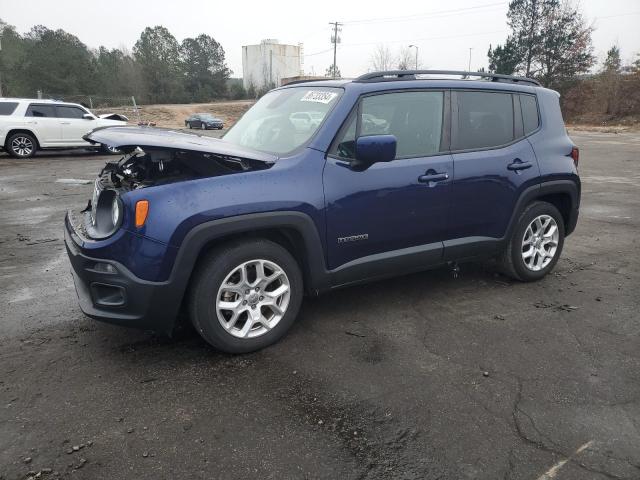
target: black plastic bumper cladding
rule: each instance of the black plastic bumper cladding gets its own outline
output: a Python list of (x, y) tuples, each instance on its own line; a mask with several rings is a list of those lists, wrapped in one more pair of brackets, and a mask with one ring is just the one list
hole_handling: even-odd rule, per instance
[[(140, 279), (118, 262), (90, 257), (82, 253), (74, 237), (76, 234), (66, 219), (65, 244), (72, 268), (72, 273), (81, 309), (86, 315), (95, 319), (123, 326), (152, 330), (170, 335), (174, 328), (183, 293), (178, 293), (169, 282), (151, 282)], [(110, 272), (101, 267), (111, 264)]]
[[(150, 282), (138, 278), (119, 262), (91, 257), (84, 254), (79, 247), (81, 239), (70, 223), (68, 214), (65, 220), (65, 243), (72, 267), (72, 271), (81, 309), (88, 316), (108, 323), (151, 330), (170, 335), (175, 326), (179, 310), (198, 256), (208, 243), (232, 234), (244, 232), (256, 232), (262, 229), (283, 228), (293, 229), (301, 234), (307, 254), (303, 263), (307, 292), (314, 294), (329, 289), (329, 279), (323, 263), (322, 246), (316, 229), (309, 217), (299, 212), (269, 212), (260, 214), (253, 214), (208, 222), (195, 227), (183, 240), (169, 278), (166, 282)], [(111, 265), (116, 273), (107, 273), (103, 267), (95, 268), (98, 263)]]

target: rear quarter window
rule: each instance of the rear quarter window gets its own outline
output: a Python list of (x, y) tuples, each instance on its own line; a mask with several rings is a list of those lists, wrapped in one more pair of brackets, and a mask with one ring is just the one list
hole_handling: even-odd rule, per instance
[(531, 133), (537, 129), (539, 125), (539, 116), (536, 97), (532, 95), (524, 95), (519, 95), (523, 120), (524, 134), (527, 135)]
[(16, 102), (0, 102), (0, 115), (10, 115), (14, 112), (18, 105), (18, 103)]

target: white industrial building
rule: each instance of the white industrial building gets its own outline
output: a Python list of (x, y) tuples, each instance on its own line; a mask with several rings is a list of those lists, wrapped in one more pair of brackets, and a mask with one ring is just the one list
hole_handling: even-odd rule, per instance
[(251, 84), (257, 89), (272, 86), (279, 86), (282, 78), (294, 77), (303, 74), (302, 67), (303, 48), (301, 44), (295, 45), (280, 44), (274, 39), (264, 39), (260, 44), (243, 46), (242, 64), (243, 70), (243, 88), (248, 89)]

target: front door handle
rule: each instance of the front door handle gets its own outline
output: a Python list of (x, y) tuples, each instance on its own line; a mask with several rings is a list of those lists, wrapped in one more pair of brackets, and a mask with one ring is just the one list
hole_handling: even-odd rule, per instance
[(512, 161), (514, 162), (507, 166), (508, 170), (515, 171), (527, 169), (533, 166), (530, 162), (524, 162), (517, 158)]
[(68, 125), (72, 122), (61, 122), (62, 125)]
[(435, 170), (429, 169), (425, 174), (418, 177), (418, 181), (422, 183), (427, 183), (431, 184), (433, 182), (437, 182), (441, 181), (448, 180), (449, 176), (448, 173), (444, 172), (439, 173), (434, 171)]

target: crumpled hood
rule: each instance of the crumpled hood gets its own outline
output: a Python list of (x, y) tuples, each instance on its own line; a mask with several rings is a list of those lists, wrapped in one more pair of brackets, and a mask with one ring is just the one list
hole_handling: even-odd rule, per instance
[(150, 148), (167, 149), (214, 154), (226, 157), (233, 157), (264, 162), (272, 164), (277, 160), (277, 156), (238, 146), (224, 141), (224, 140), (167, 129), (151, 127), (123, 126), (97, 128), (83, 137), (87, 141), (94, 144), (102, 144), (116, 148), (126, 153), (133, 151), (137, 148)]

